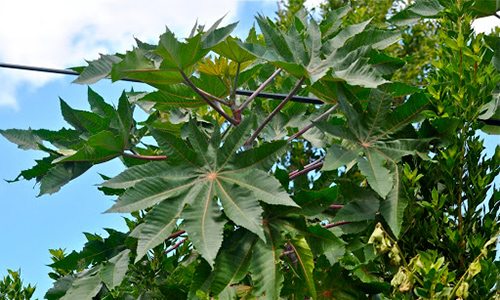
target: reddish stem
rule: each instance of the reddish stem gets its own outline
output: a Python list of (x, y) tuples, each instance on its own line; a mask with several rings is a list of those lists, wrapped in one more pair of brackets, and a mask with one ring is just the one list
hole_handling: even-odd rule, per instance
[(181, 231), (178, 231), (172, 234), (166, 238), (166, 240), (170, 239), (175, 238), (185, 233), (187, 231), (183, 230), (179, 230)]
[(240, 113), (254, 98), (256, 98), (261, 91), (277, 76), (278, 76), (281, 71), (281, 69), (279, 68), (260, 86), (255, 90), (253, 94), (248, 97), (247, 99), (236, 111)]
[(317, 118), (313, 120), (310, 124), (306, 126), (302, 129), (293, 135), (288, 138), (288, 140), (292, 140), (300, 136), (306, 132), (313, 127), (315, 122), (318, 122), (322, 120), (338, 108), (339, 104), (337, 103), (329, 109), (324, 113)]
[(245, 143), (244, 146), (245, 148), (249, 148), (260, 133), (265, 127), (272, 119), (293, 97), (298, 91), (301, 87), (302, 84), (305, 79), (305, 76), (298, 81), (293, 89), (287, 96), (271, 113), (262, 123), (252, 135)]
[(290, 180), (292, 180), (301, 175), (306, 174), (310, 171), (320, 168), (323, 166), (323, 161), (321, 160), (319, 160), (305, 166), (304, 169), (300, 170), (297, 170), (290, 172), (289, 177)]
[(352, 221), (338, 221), (340, 222), (331, 223), (324, 226), (323, 227), (327, 229), (343, 225), (353, 223)]
[(124, 156), (137, 159), (148, 160), (166, 160), (167, 158), (167, 156), (159, 155), (161, 156), (151, 156), (143, 155), (133, 154), (126, 152), (125, 152), (120, 153)]
[(183, 239), (167, 250), (166, 250), (165, 254), (166, 254), (172, 251), (177, 248), (184, 242), (188, 239), (187, 238), (183, 238)]
[(238, 125), (238, 122), (225, 113), (221, 108), (216, 105), (199, 89), (192, 83), (185, 73), (181, 70), (180, 72), (184, 79), (186, 84), (190, 87), (209, 105), (216, 111), (233, 125), (236, 126)]
[(343, 208), (345, 206), (343, 205), (331, 205), (330, 204), (329, 209), (339, 210)]

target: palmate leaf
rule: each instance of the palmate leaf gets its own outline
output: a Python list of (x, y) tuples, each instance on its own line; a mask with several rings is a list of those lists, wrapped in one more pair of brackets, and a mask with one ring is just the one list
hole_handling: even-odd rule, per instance
[(213, 279), (210, 286), (210, 290), (216, 295), (220, 294), (225, 289), (231, 285), (229, 284), (237, 283), (245, 277), (249, 269), (253, 251), (253, 247), (256, 241), (256, 237), (251, 233), (243, 229), (238, 229), (229, 241), (225, 241), (217, 258), (215, 264)]
[(257, 58), (252, 54), (238, 45), (235, 41), (239, 41), (239, 39), (229, 36), (225, 40), (214, 47), (213, 51), (218, 54), (224, 57), (228, 58), (237, 63), (243, 63), (252, 61)]
[(74, 80), (73, 83), (84, 84), (92, 84), (104, 78), (108, 77), (111, 71), (113, 65), (119, 62), (123, 59), (116, 55), (103, 55), (101, 54), (99, 59), (92, 61), (87, 62), (89, 65), (83, 69), (77, 79)]
[(297, 260), (296, 265), (297, 272), (301, 278), (306, 283), (309, 292), (312, 299), (316, 299), (316, 294), (315, 281), (313, 277), (313, 272), (315, 265), (314, 261), (314, 257), (309, 246), (304, 237), (297, 237), (292, 239), (289, 244)]
[(420, 19), (434, 17), (441, 11), (445, 8), (440, 3), (438, 0), (418, 0), (420, 1), (415, 1), (415, 3), (394, 15), (389, 21), (401, 26), (410, 24), (419, 21)]
[[(264, 239), (262, 224), (262, 209), (258, 201), (276, 205), (297, 206), (274, 177), (254, 167), (269, 165), (268, 161), (273, 161), (284, 152), (285, 141), (266, 144), (265, 146), (237, 153), (243, 143), (250, 128), (252, 118), (248, 117), (225, 139), (222, 148), (218, 126), (214, 131), (209, 142), (192, 119), (189, 126), (189, 144), (167, 132), (151, 129), (154, 137), (163, 151), (175, 164), (149, 163), (131, 168), (102, 185), (112, 188), (129, 188), (107, 212), (131, 212), (147, 208), (172, 197), (178, 197), (185, 207), (179, 215), (192, 242), (206, 260), (212, 265), (222, 242), (222, 230), (224, 223), (217, 200), (220, 200), (226, 217)], [(156, 238), (154, 243), (149, 236), (142, 238), (142, 231), (138, 234), (139, 240), (149, 241), (148, 245), (153, 246), (162, 240)], [(163, 220), (163, 224), (169, 223), (176, 213), (172, 213), (170, 217)], [(158, 228), (162, 226), (159, 221)]]
[(186, 39), (186, 42), (180, 42), (170, 30), (161, 35), (157, 46), (147, 44), (137, 40), (138, 46), (124, 55), (119, 54), (115, 55), (103, 55), (97, 60), (89, 62), (87, 67), (74, 69), (81, 72), (79, 77), (73, 82), (83, 84), (89, 84), (94, 83), (104, 78), (110, 78), (114, 81), (120, 80), (125, 78), (132, 79), (144, 82), (156, 87), (183, 82), (184, 79), (180, 71), (190, 74), (192, 73), (193, 66), (215, 46), (229, 36), (236, 26), (236, 22), (221, 28), (217, 28), (223, 19), (219, 19), (207, 32), (201, 32)]
[(45, 173), (39, 176), (43, 176), (40, 180), (40, 192), (38, 196), (45, 194), (52, 194), (60, 190), (61, 187), (82, 174), (89, 169), (92, 165), (86, 162), (79, 163), (71, 162), (59, 164), (56, 165), (52, 164), (49, 170)]
[(182, 210), (182, 201), (178, 198), (174, 198), (160, 203), (153, 208), (146, 216), (144, 223), (136, 228), (136, 229), (130, 234), (139, 238), (138, 240), (136, 262), (137, 262), (152, 248), (163, 242), (171, 233), (177, 224), (178, 217), (179, 217)]
[(65, 270), (71, 270), (84, 269), (91, 265), (95, 265), (114, 257), (124, 250), (126, 249), (125, 240), (128, 236), (126, 234), (110, 229), (106, 229), (110, 236), (104, 239), (97, 235), (86, 234), (88, 241), (85, 245), (82, 251), (78, 252), (74, 251), (62, 259), (50, 265), (50, 267)]
[(260, 299), (279, 299), (280, 294), (282, 287), (284, 278), (281, 269), (281, 262), (279, 257), (282, 244), (281, 235), (272, 228), (273, 227), (266, 226), (266, 243), (259, 239), (255, 244), (252, 257), (252, 263), (250, 269), (254, 285), (253, 286), (252, 294)]
[(378, 56), (376, 50), (383, 49), (397, 41), (401, 32), (382, 30), (366, 29), (369, 21), (349, 26), (336, 33), (331, 31), (339, 27), (338, 21), (348, 11), (338, 11), (338, 13), (329, 15), (328, 22), (323, 22), (319, 25), (312, 19), (309, 23), (306, 18), (297, 17), (286, 33), (269, 19), (261, 16), (257, 17), (257, 21), (265, 39), (267, 47), (263, 45), (237, 42), (240, 46), (256, 56), (267, 60), (272, 64), (285, 70), (294, 76), (299, 78), (303, 77), (308, 78), (311, 85), (329, 73), (333, 78), (347, 81), (349, 84), (370, 87), (374, 87), (387, 82), (379, 71), (382, 68), (375, 68), (370, 61), (377, 60), (369, 56)]
[(109, 289), (112, 289), (121, 284), (129, 267), (129, 255), (131, 251), (127, 249), (121, 252), (107, 262), (101, 268), (99, 272), (99, 276)]
[(74, 299), (91, 300), (95, 297), (100, 290), (103, 284), (99, 275), (95, 274), (89, 270), (89, 271), (80, 277), (79, 277), (73, 281), (71, 286), (66, 293), (60, 300), (70, 300)]
[(391, 224), (391, 228), (395, 235), (399, 234), (402, 213), (406, 205), (405, 197), (401, 192), (400, 175), (398, 163), (401, 158), (406, 155), (414, 155), (420, 150), (424, 149), (430, 140), (418, 138), (412, 127), (406, 127), (406, 132), (401, 132), (404, 127), (427, 106), (428, 101), (422, 93), (412, 95), (404, 104), (391, 111), (392, 97), (378, 90), (372, 90), (367, 107), (363, 110), (362, 106), (356, 98), (339, 83), (328, 83), (333, 91), (335, 88), (340, 107), (346, 116), (348, 126), (336, 126), (325, 123), (317, 124), (320, 128), (333, 135), (345, 139), (347, 147), (335, 144), (328, 150), (325, 159), (323, 170), (334, 170), (355, 160), (361, 172), (365, 175), (370, 186), (375, 191), (387, 202), (384, 207), (390, 209), (384, 209), (383, 217)]

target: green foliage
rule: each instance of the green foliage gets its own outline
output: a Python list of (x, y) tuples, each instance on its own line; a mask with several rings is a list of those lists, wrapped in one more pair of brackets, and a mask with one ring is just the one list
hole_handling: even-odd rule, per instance
[(26, 287), (21, 279), (21, 272), (17, 271), (7, 270), (8, 275), (3, 277), (3, 278), (0, 282), (0, 298), (8, 300), (26, 300), (31, 299), (36, 287), (32, 287), (29, 283)]
[[(130, 213), (133, 218), (125, 220), (130, 230), (124, 234), (107, 228), (108, 237), (86, 234), (87, 242), (82, 251), (65, 254), (63, 250), (51, 250), (54, 287), (47, 292), (46, 299), (398, 299), (493, 299), (498, 296), (499, 268), (494, 250), (499, 229), (500, 190), (492, 184), (500, 172), (500, 146), (492, 157), (485, 156), (478, 130), (490, 131), (482, 122), (498, 113), (499, 54), (498, 39), (474, 33), (469, 26), (476, 16), (492, 11), (490, 6), (469, 1), (421, 0), (402, 10), (402, 1), (358, 1), (349, 6), (340, 6), (340, 1), (329, 1), (313, 13), (300, 9), (304, 1), (289, 1), (276, 22), (264, 16), (257, 17), (260, 34), (253, 28), (244, 41), (230, 35), (236, 24), (219, 28), (221, 19), (208, 29), (195, 25), (189, 37), (181, 41), (168, 29), (154, 46), (137, 40), (137, 47), (125, 54), (105, 55), (81, 68), (77, 83), (90, 84), (104, 78), (140, 80), (157, 89), (150, 93), (124, 92), (115, 109), (89, 88), (88, 100), (92, 111), (74, 110), (61, 100), (61, 114), (73, 128), (56, 131), (8, 129), (0, 133), (23, 149), (43, 151), (49, 155), (14, 179), (35, 179), (40, 185), (40, 194), (52, 193), (96, 164), (120, 158), (127, 169), (113, 178), (105, 177), (99, 189), (117, 200), (107, 212)], [(257, 93), (245, 98), (235, 92), (241, 88), (286, 94), (281, 102), (258, 98)], [(291, 100), (296, 95), (315, 95), (324, 103), (321, 107)], [(139, 121), (132, 116), (136, 105), (144, 109), (148, 118)]]

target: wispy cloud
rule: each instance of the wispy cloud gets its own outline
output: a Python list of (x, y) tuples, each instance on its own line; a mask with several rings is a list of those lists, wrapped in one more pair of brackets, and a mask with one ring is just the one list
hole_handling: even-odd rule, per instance
[(491, 32), (492, 32), (493, 28), (498, 27), (500, 27), (500, 19), (494, 16), (490, 16), (488, 17), (479, 18), (473, 22), (472, 26), (476, 32), (483, 32), (487, 34)]
[[(156, 42), (160, 33), (164, 31), (165, 25), (182, 37), (187, 35), (198, 18), (198, 23), (209, 25), (227, 13), (226, 23), (236, 18), (238, 7), (238, 1), (230, 0), (183, 0), (153, 0), (141, 2), (130, 0), (89, 0), (82, 2), (59, 0), (48, 0), (44, 1), (3, 1), (0, 13), (0, 62), (60, 68), (86, 64), (84, 60), (96, 59), (99, 53), (125, 52), (134, 43), (133, 36), (145, 41)], [(0, 109), (19, 109), (19, 102), (16, 98), (16, 90), (26, 84), (31, 88), (37, 88), (54, 79), (54, 75), (0, 69)]]

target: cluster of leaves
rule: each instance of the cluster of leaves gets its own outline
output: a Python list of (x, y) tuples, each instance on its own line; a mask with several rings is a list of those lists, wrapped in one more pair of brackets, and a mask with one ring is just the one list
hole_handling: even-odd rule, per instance
[(17, 271), (7, 270), (8, 275), (3, 278), (0, 282), (0, 296), (2, 299), (15, 300), (13, 299), (20, 300), (26, 300), (31, 298), (35, 290), (35, 287), (28, 284), (28, 286), (23, 286), (23, 282), (21, 278), (21, 272)]
[[(96, 164), (119, 157), (128, 169), (112, 179), (104, 176), (100, 191), (118, 198), (107, 212), (132, 213), (127, 234), (108, 229), (109, 237), (86, 234), (88, 241), (83, 250), (66, 255), (62, 250), (52, 250), (55, 286), (45, 294), (47, 299), (246, 299), (252, 297), (267, 299), (367, 299), (371, 297), (415, 299), (486, 298), (498, 297), (495, 287), (499, 272), (492, 249), (498, 233), (499, 190), (487, 193), (500, 169), (500, 147), (492, 158), (485, 158), (475, 131), (485, 125), (478, 118), (488, 119), (499, 111), (500, 102), (495, 90), (500, 78), (498, 39), (473, 34), (469, 26), (480, 7), (472, 2), (463, 5), (434, 0), (419, 2), (392, 16), (393, 28), (432, 15), (447, 32), (439, 35), (445, 42), (431, 72), (423, 75), (430, 84), (425, 90), (391, 80), (404, 61), (387, 54), (401, 52), (393, 46), (408, 27), (389, 30), (371, 26), (369, 21), (351, 22), (362, 14), (346, 6), (325, 11), (320, 23), (303, 10), (279, 23), (258, 15), (259, 36), (253, 28), (245, 42), (230, 35), (236, 24), (219, 28), (221, 19), (208, 29), (195, 25), (189, 37), (182, 42), (168, 29), (154, 46), (137, 40), (137, 47), (125, 54), (105, 55), (81, 68), (77, 83), (90, 84), (104, 78), (138, 80), (157, 89), (152, 93), (124, 92), (115, 108), (89, 88), (90, 112), (72, 109), (61, 100), (62, 116), (74, 129), (48, 130), (1, 130), (2, 135), (23, 149), (42, 150), (49, 155), (15, 179), (37, 179), (41, 194), (51, 194)], [(294, 102), (296, 94), (317, 96), (322, 106)], [(262, 90), (285, 94), (281, 102), (257, 97)], [(139, 123), (132, 115), (137, 105), (149, 116)], [(256, 90), (247, 97), (238, 96), (243, 88)], [(460, 15), (458, 26), (451, 23)]]

